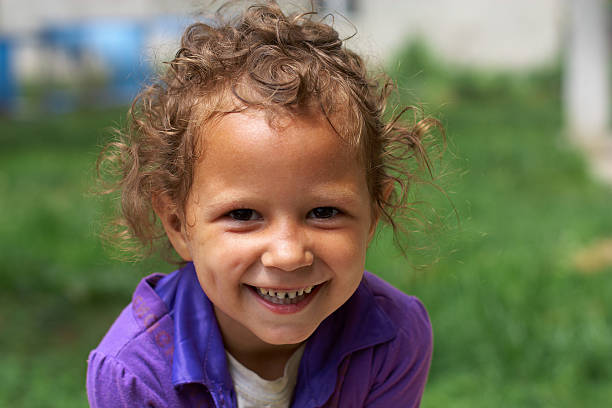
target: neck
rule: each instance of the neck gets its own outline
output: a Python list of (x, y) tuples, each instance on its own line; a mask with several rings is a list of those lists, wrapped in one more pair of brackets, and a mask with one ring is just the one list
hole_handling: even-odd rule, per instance
[(273, 380), (283, 376), (286, 363), (292, 355), (302, 343), (277, 345), (264, 342), (247, 329), (216, 308), (215, 313), (222, 335), (225, 348), (233, 357), (250, 370), (256, 373), (262, 378), (268, 380)]

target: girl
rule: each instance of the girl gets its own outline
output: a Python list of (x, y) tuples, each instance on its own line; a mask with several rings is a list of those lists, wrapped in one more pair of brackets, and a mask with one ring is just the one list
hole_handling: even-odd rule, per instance
[(364, 270), (366, 250), (381, 217), (395, 228), (392, 217), (407, 208), (406, 193), (412, 174), (406, 168), (426, 159), (421, 139), (431, 120), (424, 119), (410, 127), (401, 126), (396, 118), (386, 123), (382, 113), (389, 90), (368, 76), (362, 59), (344, 47), (333, 28), (312, 18), (311, 13), (286, 16), (274, 2), (249, 8), (233, 20), (191, 25), (183, 35), (181, 48), (160, 80), (143, 91), (132, 108), (131, 128), (102, 157), (117, 171), (125, 236), (148, 246), (164, 235), (185, 266), (169, 275), (154, 274), (140, 281), (132, 300), (88, 359), (87, 387), (91, 407), (417, 407), (420, 402), (433, 353), (430, 321), (422, 304)]

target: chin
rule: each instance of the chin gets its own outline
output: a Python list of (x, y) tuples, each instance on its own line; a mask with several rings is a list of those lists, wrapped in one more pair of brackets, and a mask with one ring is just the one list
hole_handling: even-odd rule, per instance
[(298, 344), (303, 342), (307, 340), (312, 334), (316, 328), (311, 330), (298, 333), (294, 330), (279, 330), (278, 332), (274, 331), (268, 331), (264, 333), (258, 333), (257, 335), (260, 339), (266, 343), (273, 345), (279, 345)]

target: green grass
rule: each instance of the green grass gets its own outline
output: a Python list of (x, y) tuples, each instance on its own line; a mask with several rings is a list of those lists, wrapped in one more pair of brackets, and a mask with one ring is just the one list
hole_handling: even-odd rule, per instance
[(121, 309), (129, 302), (131, 291), (142, 275), (158, 270), (168, 271), (172, 268), (155, 261), (133, 265), (111, 261), (97, 238), (106, 206), (90, 192), (97, 151), (111, 125), (123, 119), (119, 110), (100, 113), (82, 113), (17, 121), (1, 120), (0, 126), (0, 336), (0, 406), (23, 407), (81, 407), (87, 405), (84, 387), (87, 354), (99, 341)]
[[(395, 74), (405, 92), (431, 102), (425, 109), (440, 114), (449, 134), (449, 150), (439, 167), (445, 169), (436, 181), (449, 197), (424, 184), (417, 191), (427, 204), (421, 207), (433, 222), (425, 231), (410, 235), (407, 260), (393, 247), (390, 231), (382, 228), (369, 254), (367, 266), (405, 291), (421, 298), (428, 308), (435, 329), (435, 353), (423, 407), (550, 407), (605, 406), (612, 397), (612, 296), (611, 267), (587, 275), (574, 268), (572, 259), (579, 250), (612, 234), (612, 188), (590, 179), (584, 158), (563, 138), (558, 88), (558, 69), (520, 76), (444, 70), (429, 62), (417, 48), (408, 50)], [(16, 121), (3, 119), (0, 124), (0, 407), (86, 407), (84, 387), (87, 352), (95, 346), (128, 299), (136, 282), (147, 273), (173, 270), (157, 260), (128, 265), (110, 260), (96, 236), (108, 205), (89, 194), (96, 154), (110, 126), (124, 118), (120, 111), (73, 114)]]
[[(428, 307), (435, 329), (435, 354), (429, 384), (424, 401), (424, 407), (454, 406), (555, 407), (600, 406), (612, 396), (605, 386), (612, 378), (609, 350), (612, 346), (611, 301), (605, 294), (612, 291), (611, 268), (594, 275), (581, 274), (572, 265), (572, 258), (581, 248), (595, 241), (612, 235), (611, 190), (588, 179), (582, 158), (564, 144), (559, 131), (559, 120), (555, 106), (501, 106), (458, 106), (448, 108), (449, 129), (466, 173), (456, 177), (457, 183), (451, 197), (461, 220), (461, 226), (447, 225), (448, 238), (444, 238), (444, 231), (436, 234), (439, 260), (423, 272), (410, 272), (400, 260), (386, 261), (387, 239), (378, 247), (370, 268), (386, 273), (404, 290), (418, 295)], [(427, 262), (429, 250), (415, 256), (418, 264)], [(432, 203), (444, 208), (444, 198)]]
[(409, 76), (410, 64), (397, 74), (403, 87), (418, 90), (426, 99), (445, 103), (443, 115), (451, 143), (447, 174), (439, 181), (446, 190), (460, 220), (458, 226), (447, 198), (433, 191), (424, 191), (430, 204), (442, 214), (444, 222), (430, 234), (426, 250), (409, 253), (409, 264), (430, 264), (423, 270), (410, 270), (401, 258), (389, 256), (390, 233), (383, 233), (368, 262), (369, 267), (387, 277), (406, 292), (418, 295), (428, 307), (434, 327), (435, 349), (430, 379), (423, 403), (423, 407), (549, 407), (604, 406), (612, 397), (608, 384), (612, 379), (612, 312), (610, 265), (594, 274), (585, 274), (576, 269), (573, 259), (577, 252), (599, 240), (612, 237), (612, 187), (594, 181), (589, 175), (586, 161), (563, 136), (559, 92), (552, 85), (560, 73), (555, 69), (519, 76), (445, 72), (423, 60), (417, 49), (408, 50), (406, 57), (420, 59), (417, 65), (426, 67), (419, 76)]

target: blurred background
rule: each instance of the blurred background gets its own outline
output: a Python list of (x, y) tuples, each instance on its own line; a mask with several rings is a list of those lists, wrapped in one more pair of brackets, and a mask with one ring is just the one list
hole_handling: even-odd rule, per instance
[[(331, 0), (316, 2), (322, 10), (337, 12), (334, 23), (345, 36), (357, 31), (348, 45), (364, 54), (374, 69), (383, 67), (398, 83), (400, 103), (418, 104), (445, 124), (448, 139), (444, 156), (435, 159), (434, 186), (424, 182), (413, 189), (422, 216), (409, 229), (406, 258), (395, 248), (389, 229), (381, 229), (369, 253), (367, 267), (426, 304), (434, 326), (435, 352), (423, 407), (545, 407), (608, 406), (612, 396), (612, 156), (610, 124), (610, 28), (612, 2), (601, 0), (402, 0)], [(87, 407), (84, 385), (87, 354), (96, 345), (130, 297), (140, 278), (155, 271), (168, 272), (175, 269), (157, 258), (132, 264), (112, 260), (114, 252), (104, 249), (97, 235), (117, 201), (99, 199), (92, 193), (97, 153), (110, 138), (110, 128), (125, 125), (129, 101), (176, 51), (180, 32), (205, 5), (191, 0), (29, 0), (0, 0), (0, 407)], [(288, 8), (310, 3), (295, 1)]]

